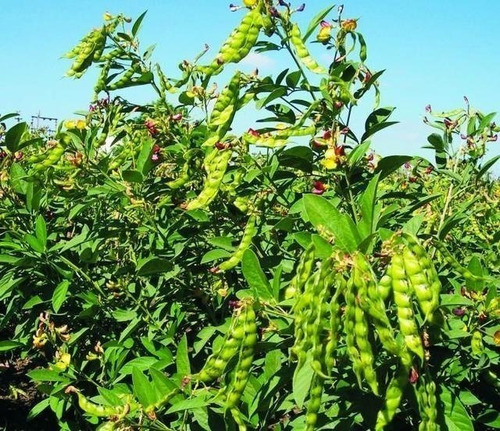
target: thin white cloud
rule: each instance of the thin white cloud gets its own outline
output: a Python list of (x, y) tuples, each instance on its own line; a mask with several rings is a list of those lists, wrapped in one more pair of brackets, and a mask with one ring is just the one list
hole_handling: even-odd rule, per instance
[(277, 64), (276, 60), (273, 59), (261, 53), (252, 52), (247, 56), (242, 60), (241, 60), (240, 64), (264, 70), (270, 69), (274, 68)]

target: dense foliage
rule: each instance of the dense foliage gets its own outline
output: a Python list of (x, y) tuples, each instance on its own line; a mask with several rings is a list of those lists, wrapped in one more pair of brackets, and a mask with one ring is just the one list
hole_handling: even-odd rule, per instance
[[(10, 114), (2, 117), (0, 165), (0, 339), (1, 379), (17, 360), (32, 366), (28, 376), (45, 397), (32, 408), (30, 419), (52, 411), (61, 429), (256, 430), (353, 429), (487, 430), (500, 427), (499, 300), (500, 184), (487, 173), (499, 157), (484, 161), (488, 146), (497, 140), (494, 114), (483, 114), (466, 103), (464, 109), (438, 114), (429, 105), (426, 122), (437, 131), (427, 138), (436, 160), (400, 155), (381, 158), (370, 150), (370, 137), (391, 124), (392, 107), (380, 107), (378, 82), (383, 72), (369, 69), (366, 44), (355, 19), (344, 19), (342, 8), (327, 7), (303, 30), (293, 20), (302, 8), (268, 0), (243, 0), (242, 20), (215, 56), (209, 51), (179, 65), (183, 76), (170, 79), (152, 59), (152, 47), (142, 51), (137, 37), (144, 15), (133, 22), (123, 16), (105, 15), (103, 26), (90, 32), (65, 56), (73, 61), (67, 75), (78, 78), (91, 68), (101, 69), (91, 107), (79, 119), (63, 121), (54, 138), (30, 132), (25, 123), (11, 124)], [(294, 66), (274, 76), (242, 73), (237, 64), (251, 52), (287, 52)], [(158, 94), (154, 103), (138, 105), (116, 94), (129, 86), (150, 86)], [(360, 99), (373, 97), (375, 105), (362, 130), (352, 130), (349, 122)], [(332, 63), (323, 67), (311, 54), (314, 44), (331, 52)], [(257, 112), (258, 122), (244, 123), (249, 112)], [(245, 124), (245, 133), (235, 134), (237, 124)], [(11, 397), (21, 396), (14, 385), (10, 386)]]

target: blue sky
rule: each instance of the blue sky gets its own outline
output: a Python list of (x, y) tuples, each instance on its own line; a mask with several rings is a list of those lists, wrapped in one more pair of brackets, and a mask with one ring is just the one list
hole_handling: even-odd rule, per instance
[[(375, 139), (375, 148), (383, 154), (428, 154), (419, 149), (426, 144), (426, 136), (433, 131), (421, 124), (425, 106), (430, 103), (436, 111), (447, 110), (463, 106), (463, 96), (468, 96), (472, 106), (484, 112), (500, 111), (500, 92), (498, 43), (500, 39), (500, 2), (496, 0), (459, 1), (453, 0), (403, 2), (392, 0), (346, 0), (344, 4), (344, 17), (360, 18), (358, 29), (364, 34), (369, 50), (368, 65), (373, 69), (387, 69), (381, 80), (382, 106), (397, 106), (393, 117), (401, 123), (386, 130)], [(178, 74), (177, 64), (185, 58), (192, 59), (207, 42), (215, 52), (241, 18), (242, 12), (230, 13), (227, 0), (118, 0), (68, 0), (62, 1), (2, 0), (0, 53), (1, 51), (0, 113), (19, 111), (26, 121), (36, 113), (61, 119), (74, 117), (73, 112), (86, 108), (91, 97), (95, 75), (84, 76), (80, 81), (62, 77), (70, 63), (60, 57), (93, 27), (101, 26), (103, 12), (122, 13), (133, 18), (148, 9), (141, 33), (142, 48), (157, 43), (154, 57), (172, 77)], [(322, 0), (306, 0), (306, 10), (296, 17), (304, 28), (313, 16), (330, 3)], [(261, 75), (278, 73), (281, 69), (280, 59), (257, 58)], [(154, 96), (136, 88), (134, 95), (145, 101)], [(500, 141), (492, 144), (489, 156), (500, 154)], [(355, 126), (364, 122), (363, 113), (353, 120)]]

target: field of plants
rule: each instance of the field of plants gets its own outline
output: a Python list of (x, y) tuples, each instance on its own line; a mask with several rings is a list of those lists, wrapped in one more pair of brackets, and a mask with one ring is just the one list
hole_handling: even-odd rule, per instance
[[(382, 72), (370, 68), (360, 22), (344, 16), (344, 8), (332, 6), (319, 12), (307, 27), (298, 27), (295, 14), (302, 11), (280, 0), (243, 0), (241, 7), (232, 7), (242, 20), (219, 49), (206, 50), (179, 64), (179, 76), (167, 76), (150, 48), (143, 50), (137, 38), (145, 13), (135, 20), (107, 13), (101, 26), (90, 31), (66, 56), (69, 77), (78, 79), (91, 69), (99, 72), (90, 108), (80, 116), (62, 121), (54, 137), (34, 132), (7, 112), (0, 116), (0, 429), (10, 430), (240, 430), (413, 430), (486, 431), (500, 428), (500, 181), (489, 172), (499, 157), (488, 158), (488, 148), (499, 143), (495, 113), (482, 113), (465, 100), (462, 108), (437, 113), (428, 105), (425, 121), (429, 127), (428, 147), (435, 153), (431, 159), (409, 155), (378, 156), (371, 148), (372, 136), (392, 125), (393, 107), (379, 106)], [(293, 65), (275, 76), (242, 73), (237, 64), (252, 52), (287, 55)], [(152, 88), (158, 97), (149, 104), (137, 104), (123, 96), (132, 85)], [(351, 120), (362, 99), (373, 106), (361, 130), (354, 130)], [(320, 45), (332, 59), (324, 65), (310, 53)], [(259, 115), (242, 134), (234, 131), (251, 115)]]

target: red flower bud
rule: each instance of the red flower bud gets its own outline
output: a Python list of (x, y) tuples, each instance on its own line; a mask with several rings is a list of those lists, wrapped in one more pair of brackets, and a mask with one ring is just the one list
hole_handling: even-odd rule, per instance
[(344, 156), (345, 154), (345, 150), (344, 146), (340, 145), (339, 146), (335, 146), (334, 151), (335, 151), (335, 155), (340, 156)]
[(247, 132), (249, 134), (256, 137), (260, 136), (259, 132), (251, 128), (249, 128)]
[(409, 380), (411, 384), (415, 384), (418, 381), (419, 375), (418, 371), (413, 367), (412, 367), (409, 374)]
[(466, 314), (466, 309), (462, 307), (456, 307), (458, 308), (454, 308), (452, 312), (453, 312), (453, 314), (460, 317)]
[(319, 195), (323, 194), (326, 190), (326, 186), (320, 181), (315, 181), (313, 184), (313, 188), (312, 193)]

